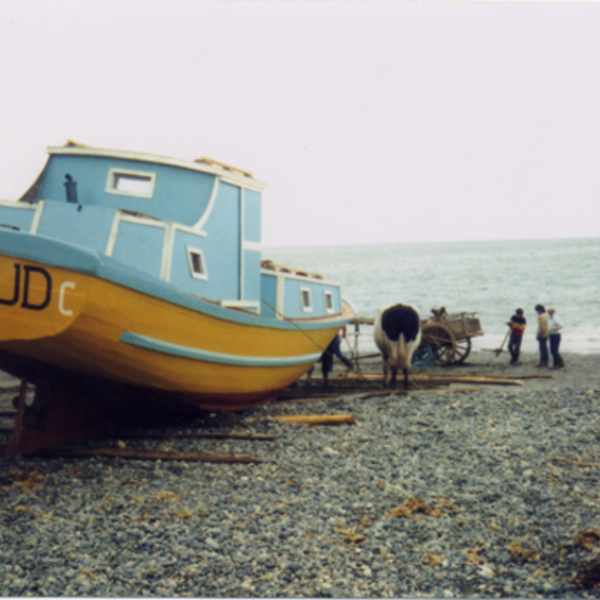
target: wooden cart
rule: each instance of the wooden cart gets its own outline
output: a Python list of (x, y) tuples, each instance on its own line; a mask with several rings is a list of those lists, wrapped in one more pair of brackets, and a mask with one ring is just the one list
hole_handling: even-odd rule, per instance
[(466, 360), (471, 350), (471, 338), (485, 334), (475, 312), (464, 312), (449, 314), (445, 313), (440, 316), (436, 316), (422, 322), (422, 338), (421, 343), (415, 354), (415, 360), (424, 360), (435, 357), (440, 365), (461, 364)]

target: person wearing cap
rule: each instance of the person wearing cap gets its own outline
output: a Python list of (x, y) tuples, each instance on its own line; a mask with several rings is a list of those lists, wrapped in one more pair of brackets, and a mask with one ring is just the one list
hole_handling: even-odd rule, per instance
[(564, 362), (559, 353), (559, 347), (561, 339), (560, 329), (563, 329), (563, 323), (559, 316), (557, 315), (554, 307), (548, 307), (549, 323), (549, 328), (548, 326), (550, 351), (553, 358), (553, 368), (557, 369), (564, 367)]
[(539, 345), (540, 357), (540, 361), (537, 367), (548, 367), (548, 346), (549, 324), (549, 317), (543, 305), (539, 304), (534, 307), (538, 315), (538, 327), (536, 337)]
[(508, 349), (511, 355), (511, 359), (510, 364), (513, 365), (517, 364), (519, 357), (521, 344), (524, 332), (526, 328), (526, 320), (523, 315), (524, 313), (523, 309), (518, 308), (507, 324), (510, 328), (510, 336), (509, 338)]

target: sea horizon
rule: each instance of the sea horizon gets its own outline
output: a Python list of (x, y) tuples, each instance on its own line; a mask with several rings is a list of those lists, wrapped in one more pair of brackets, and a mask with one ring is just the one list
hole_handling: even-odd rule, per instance
[(600, 240), (600, 236), (582, 236), (580, 237), (546, 237), (526, 238), (506, 238), (471, 240), (437, 240), (415, 241), (379, 242), (350, 243), (338, 244), (316, 244), (272, 245), (262, 244), (262, 250), (272, 250), (302, 248), (346, 248), (375, 246), (418, 245), (453, 244), (501, 243), (522, 242), (580, 241), (593, 240)]
[(600, 237), (581, 238), (539, 238), (527, 240), (490, 240), (455, 242), (404, 242), (394, 243), (320, 246), (294, 246), (265, 249), (264, 257), (293, 268), (319, 273), (326, 279), (340, 284), (343, 296), (351, 302), (358, 316), (374, 317), (381, 306), (397, 302), (412, 304), (419, 310), (422, 320), (431, 317), (431, 309), (444, 306), (450, 313), (477, 312), (486, 335), (472, 340), (474, 349), (499, 347), (507, 331), (506, 323), (517, 308), (523, 308), (528, 324), (523, 343), (523, 351), (537, 351), (535, 335), (537, 324), (535, 305), (554, 306), (564, 322), (561, 347), (564, 352), (600, 353), (600, 280), (598, 274), (600, 259)]

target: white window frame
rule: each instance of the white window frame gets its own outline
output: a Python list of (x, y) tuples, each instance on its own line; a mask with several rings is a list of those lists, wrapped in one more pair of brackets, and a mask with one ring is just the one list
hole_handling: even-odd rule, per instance
[[(206, 266), (206, 262), (204, 256), (203, 251), (197, 248), (186, 246), (186, 251), (191, 278), (208, 281), (208, 276)], [(194, 267), (194, 263), (192, 257), (193, 254), (199, 255), (201, 264), (203, 271), (202, 273), (197, 272)]]
[[(143, 171), (124, 169), (116, 167), (110, 167), (108, 173), (105, 192), (110, 194), (140, 198), (151, 199), (154, 194), (156, 179), (156, 172)], [(149, 190), (140, 192), (124, 190), (120, 190), (115, 187), (117, 176), (130, 177), (133, 179), (143, 179), (149, 181)]]
[[(300, 294), (301, 304), (303, 312), (313, 312), (312, 294), (310, 288), (304, 287), (300, 287)], [(305, 293), (308, 300), (308, 305), (304, 302), (305, 297)]]
[(335, 313), (334, 299), (333, 294), (331, 291), (324, 291), (324, 299), (325, 311), (327, 314), (331, 314)]

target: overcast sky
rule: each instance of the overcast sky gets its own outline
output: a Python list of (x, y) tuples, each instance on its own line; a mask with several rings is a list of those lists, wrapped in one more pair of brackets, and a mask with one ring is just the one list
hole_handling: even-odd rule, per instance
[(244, 168), (269, 185), (263, 201), (263, 242), (264, 246), (379, 243), (600, 236), (600, 3), (490, 3), (218, 1), (0, 1), (0, 199), (15, 199), (29, 186), (45, 162), (45, 148), (72, 139), (98, 147), (135, 150), (191, 159), (204, 155)]

